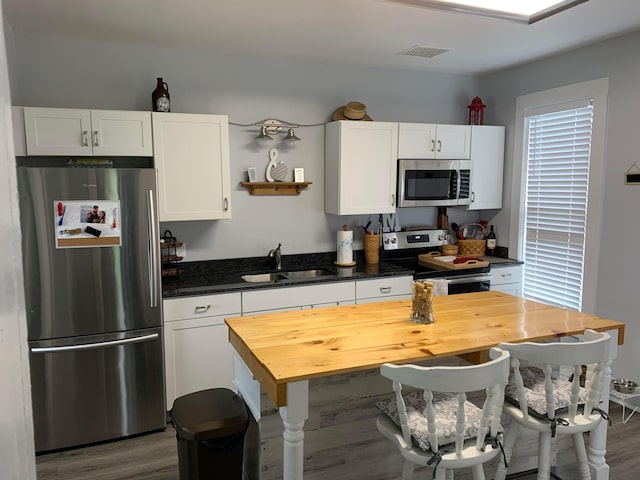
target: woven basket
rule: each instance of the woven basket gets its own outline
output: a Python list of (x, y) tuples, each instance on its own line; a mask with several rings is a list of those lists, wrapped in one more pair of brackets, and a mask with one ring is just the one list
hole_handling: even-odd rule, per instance
[(464, 240), (458, 239), (458, 254), (462, 256), (481, 256), (485, 255), (486, 244), (486, 240)]
[(442, 251), (443, 255), (457, 255), (459, 250), (459, 249), (458, 245), (453, 245), (449, 244), (447, 245), (443, 245), (442, 247)]

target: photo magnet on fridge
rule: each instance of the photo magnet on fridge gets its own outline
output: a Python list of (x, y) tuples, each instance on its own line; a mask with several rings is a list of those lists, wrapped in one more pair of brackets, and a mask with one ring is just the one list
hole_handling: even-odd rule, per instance
[(119, 246), (123, 243), (120, 226), (120, 200), (87, 199), (83, 200), (68, 200), (60, 199), (54, 201), (52, 214), (55, 224), (55, 236), (56, 248), (76, 248), (109, 247)]

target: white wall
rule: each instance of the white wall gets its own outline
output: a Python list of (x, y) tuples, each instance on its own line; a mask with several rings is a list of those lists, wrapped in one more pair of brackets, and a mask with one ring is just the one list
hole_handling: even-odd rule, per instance
[[(351, 100), (363, 101), (371, 118), (380, 121), (466, 123), (468, 103), (477, 93), (474, 79), (468, 76), (435, 74), (298, 62), (272, 62), (267, 60), (208, 56), (198, 53), (152, 47), (16, 34), (16, 75), (19, 86), (17, 104), (32, 106), (132, 109), (151, 110), (151, 93), (159, 76), (168, 83), (173, 112), (228, 114), (232, 122), (248, 124), (271, 117), (303, 124), (326, 123), (335, 109)], [(264, 255), (280, 241), (285, 254), (335, 251), (335, 233), (345, 223), (353, 228), (368, 221), (367, 217), (337, 217), (324, 214), (324, 127), (299, 128), (296, 133), (303, 140), (291, 149), (274, 143), (287, 167), (305, 167), (305, 179), (314, 183), (298, 196), (254, 197), (238, 184), (245, 179), (247, 166), (255, 166), (262, 179), (268, 162), (268, 146), (262, 146), (253, 141), (258, 129), (230, 126), (232, 193), (232, 220), (212, 222), (174, 222), (162, 225), (187, 244), (187, 260), (230, 258)], [(403, 225), (435, 225), (435, 208), (405, 209), (398, 214)], [(449, 209), (450, 221), (464, 222), (477, 220), (477, 213), (468, 213), (463, 209)], [(361, 229), (357, 229), (355, 248), (361, 248)]]
[(0, 357), (2, 364), (0, 371), (0, 388), (2, 399), (2, 419), (0, 433), (0, 465), (2, 465), (2, 478), (9, 480), (36, 480), (34, 456), (32, 412), (31, 410), (26, 317), (22, 284), (23, 280), (16, 176), (14, 162), (7, 66), (7, 58), (3, 33), (2, 13), (0, 13), (0, 197), (3, 207), (0, 211), (0, 233), (3, 239), (3, 257), (0, 263)]
[(640, 165), (638, 150), (638, 121), (640, 109), (640, 65), (638, 53), (640, 49), (640, 31), (551, 58), (480, 78), (481, 91), (495, 108), (496, 121), (507, 126), (505, 161), (504, 207), (495, 217), (500, 244), (508, 244), (509, 229), (512, 167), (514, 160), (513, 144), (516, 96), (604, 77), (609, 77), (609, 103), (603, 203), (603, 225), (588, 225), (601, 231), (601, 248), (598, 257), (586, 261), (598, 262), (596, 313), (601, 316), (627, 322), (626, 343), (621, 349), (621, 356), (614, 364), (614, 375), (640, 379), (637, 367), (640, 357), (636, 346), (640, 343), (640, 323), (638, 316), (640, 309), (640, 257), (637, 253), (640, 235), (640, 186), (624, 186), (624, 172), (635, 162)]

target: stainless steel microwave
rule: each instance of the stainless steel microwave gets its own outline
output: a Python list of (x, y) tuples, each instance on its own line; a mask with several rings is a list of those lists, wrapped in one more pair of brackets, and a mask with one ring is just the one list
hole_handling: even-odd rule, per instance
[(397, 189), (398, 207), (446, 206), (467, 205), (471, 203), (470, 186), (471, 160), (406, 159), (399, 159), (398, 164), (398, 184)]

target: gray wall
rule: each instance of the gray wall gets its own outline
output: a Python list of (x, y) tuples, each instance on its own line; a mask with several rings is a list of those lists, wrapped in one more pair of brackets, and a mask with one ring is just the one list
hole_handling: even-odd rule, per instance
[[(607, 154), (605, 176), (602, 250), (597, 260), (599, 264), (597, 314), (627, 322), (627, 342), (613, 370), (617, 375), (636, 377), (634, 347), (640, 339), (640, 329), (635, 319), (639, 307), (640, 261), (634, 252), (640, 228), (639, 187), (623, 186), (623, 174), (636, 160), (635, 129), (640, 100), (636, 87), (640, 82), (640, 33), (634, 33), (558, 56), (477, 79), (473, 77), (318, 64), (207, 56), (195, 53), (141, 46), (15, 34), (15, 79), (19, 89), (13, 92), (15, 105), (134, 109), (149, 110), (150, 94), (159, 75), (169, 83), (173, 112), (224, 113), (234, 122), (249, 123), (272, 117), (299, 123), (320, 123), (328, 121), (333, 110), (351, 100), (364, 101), (373, 120), (452, 123), (466, 123), (466, 105), (477, 94), (487, 103), (487, 124), (507, 125), (504, 207), (501, 211), (484, 212), (485, 218), (496, 224), (499, 245), (508, 245), (515, 106), (516, 96), (602, 77), (610, 77)], [(323, 179), (324, 127), (300, 128), (298, 134), (303, 140), (292, 149), (279, 148), (281, 157), (290, 168), (301, 166), (312, 185), (298, 197), (251, 197), (237, 184), (244, 179), (247, 166), (254, 166), (262, 176), (268, 161), (268, 148), (254, 143), (255, 128), (230, 127), (233, 217), (231, 221), (174, 223), (163, 225), (188, 244), (187, 260), (229, 258), (263, 255), (279, 241), (285, 254), (335, 250), (335, 233), (345, 222), (351, 227), (367, 222), (367, 217), (335, 217), (323, 213)], [(435, 209), (399, 209), (402, 225), (435, 224)], [(479, 215), (449, 208), (450, 221), (466, 222), (477, 219)], [(356, 248), (361, 247), (361, 238), (356, 236)]]
[(0, 391), (2, 391), (2, 433), (0, 437), (0, 465), (2, 465), (2, 477), (8, 480), (35, 480), (36, 476), (34, 453), (32, 416), (30, 394), (26, 315), (22, 285), (23, 277), (21, 253), (17, 187), (12, 138), (9, 87), (9, 78), (7, 70), (8, 59), (5, 53), (10, 54), (12, 46), (4, 41), (3, 30), (10, 37), (0, 11), (0, 199), (4, 207), (0, 211), (0, 233), (3, 239), (3, 257), (0, 263), (0, 357), (2, 361), (0, 372)]
[[(232, 122), (249, 124), (269, 117), (301, 124), (326, 123), (336, 108), (352, 100), (364, 102), (371, 117), (379, 121), (466, 123), (467, 106), (477, 93), (475, 78), (471, 77), (308, 63), (207, 56), (198, 53), (152, 47), (16, 34), (16, 74), (19, 86), (17, 104), (29, 106), (104, 108), (150, 110), (151, 93), (160, 75), (168, 84), (174, 112), (227, 114)], [(232, 202), (232, 220), (212, 222), (173, 222), (161, 225), (187, 244), (187, 260), (230, 258), (264, 255), (279, 242), (283, 243), (283, 254), (335, 251), (335, 232), (345, 224), (354, 229), (368, 221), (368, 217), (338, 217), (324, 214), (324, 126), (301, 128), (296, 131), (301, 140), (292, 149), (273, 141), (287, 167), (305, 167), (305, 179), (314, 183), (298, 196), (255, 197), (238, 184), (245, 179), (247, 167), (254, 166), (262, 180), (269, 160), (269, 147), (254, 142), (257, 127), (230, 127)], [(397, 213), (402, 225), (435, 225), (435, 208), (411, 208)], [(450, 208), (450, 221), (477, 221), (478, 214)], [(357, 229), (354, 248), (361, 248), (361, 229)]]
[(557, 87), (605, 77), (610, 78), (603, 202), (603, 224), (588, 226), (601, 229), (601, 250), (597, 258), (586, 260), (599, 263), (597, 284), (596, 313), (601, 316), (623, 321), (627, 324), (626, 340), (619, 360), (614, 363), (614, 374), (639, 380), (637, 367), (639, 358), (636, 348), (640, 341), (640, 323), (637, 316), (640, 311), (640, 258), (636, 250), (640, 244), (640, 186), (624, 186), (624, 173), (635, 162), (640, 165), (638, 153), (638, 132), (640, 105), (640, 94), (638, 88), (640, 84), (640, 31), (548, 59), (480, 78), (480, 90), (495, 109), (495, 121), (507, 126), (504, 195), (504, 207), (494, 218), (501, 244), (508, 245), (510, 212), (509, 201), (512, 193), (511, 182), (514, 158), (514, 137), (515, 106), (517, 96)]
[(6, 61), (8, 69), (9, 83), (11, 85), (10, 92), (10, 98), (13, 105), (17, 104), (18, 90), (19, 85), (16, 78), (17, 72), (17, 68), (15, 68), (15, 37), (14, 32), (9, 22), (3, 19), (4, 39), (6, 54)]

